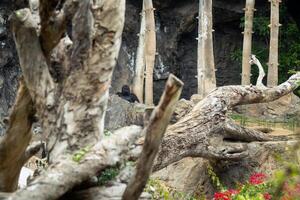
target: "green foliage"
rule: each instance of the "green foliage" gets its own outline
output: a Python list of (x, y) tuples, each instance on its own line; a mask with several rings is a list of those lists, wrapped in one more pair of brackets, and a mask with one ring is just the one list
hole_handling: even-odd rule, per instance
[(297, 157), (300, 146), (300, 143), (296, 143), (291, 149), (287, 149), (285, 156), (290, 155), (284, 159), (280, 156), (277, 155), (277, 158), (275, 158), (282, 168), (275, 171), (272, 176), (268, 176), (262, 173), (255, 173), (250, 176), (248, 181), (242, 184), (240, 182), (235, 189), (223, 189), (218, 192), (214, 193), (214, 200), (278, 200), (300, 200), (300, 171), (299, 164), (296, 159), (290, 159), (290, 157), (293, 158)]
[(208, 172), (208, 174), (213, 184), (217, 189), (222, 191), (226, 189), (225, 188), (222, 184), (219, 178), (213, 170), (212, 166), (209, 165), (207, 168)]
[(100, 175), (96, 178), (98, 178), (98, 184), (100, 185), (104, 185), (108, 182), (112, 180), (119, 174), (120, 170), (118, 167), (112, 167), (108, 168), (102, 171)]
[(72, 161), (79, 162), (82, 160), (82, 159), (86, 154), (87, 153), (90, 151), (91, 147), (92, 146), (88, 146), (86, 147), (82, 149), (81, 149), (74, 154), (72, 158), (74, 160)]
[[(295, 22), (290, 18), (288, 13), (286, 7), (283, 3), (280, 7), (280, 23), (283, 25), (280, 27), (279, 36), (279, 83), (286, 81), (290, 76), (289, 71), (296, 71), (300, 69), (300, 32)], [(267, 66), (269, 51), (269, 47), (270, 31), (268, 25), (270, 22), (270, 10), (264, 9), (266, 10), (258, 10), (255, 14), (253, 21), (253, 32), (254, 30), (253, 38), (252, 53), (256, 55), (259, 59), (264, 67), (265, 71), (267, 71)], [(237, 61), (241, 64), (242, 62), (242, 48), (231, 53), (231, 59)], [(252, 72), (251, 82), (255, 83), (258, 75), (258, 71), (257, 67), (253, 67)], [(240, 27), (243, 28), (244, 26), (244, 16), (241, 20)]]
[(104, 131), (104, 135), (108, 137), (112, 135), (112, 132), (106, 129)]
[(147, 192), (152, 195), (152, 199), (157, 200), (162, 200), (160, 199), (169, 200), (201, 200), (206, 198), (197, 198), (189, 195), (182, 192), (179, 192), (167, 186), (161, 181), (157, 179), (149, 179), (145, 189), (145, 192)]

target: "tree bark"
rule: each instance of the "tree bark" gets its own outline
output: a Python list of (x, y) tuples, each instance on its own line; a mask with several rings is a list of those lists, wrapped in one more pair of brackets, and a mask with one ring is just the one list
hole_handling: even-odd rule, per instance
[(269, 59), (268, 66), (267, 85), (268, 87), (272, 87), (277, 85), (278, 83), (278, 64), (279, 66), (278, 59), (278, 43), (279, 31), (279, 27), (281, 24), (279, 22), (279, 4), (282, 0), (269, 0), (271, 4), (271, 22), (269, 26), (270, 28), (270, 40)]
[(227, 111), (238, 105), (269, 102), (277, 99), (291, 92), (299, 86), (300, 78), (300, 73), (297, 73), (284, 83), (274, 88), (270, 88), (255, 86), (226, 86), (218, 88), (201, 101), (186, 115), (176, 123), (168, 127), (166, 135), (163, 139), (162, 144), (153, 168), (154, 171), (161, 169), (176, 161), (180, 160), (185, 157), (202, 157), (214, 160), (231, 160), (240, 159), (247, 156), (247, 150), (245, 145), (233, 141), (249, 142), (254, 141), (264, 141), (271, 140), (271, 137), (261, 132), (242, 127), (232, 122), (226, 115)]
[[(103, 137), (104, 123), (104, 118), (112, 72), (117, 59), (121, 42), (121, 36), (124, 22), (125, 4), (124, 0), (97, 1), (90, 4), (90, 0), (76, 1), (66, 0), (61, 10), (54, 11), (68, 17), (49, 18), (54, 21), (47, 23), (48, 17), (53, 15), (53, 10), (57, 2), (41, 1), (39, 17), (35, 16), (37, 11), (32, 12), (27, 8), (16, 11), (11, 18), (12, 29), (25, 82), (29, 95), (23, 95), (24, 100), (20, 100), (20, 102), (28, 100), (27, 96), (31, 97), (32, 105), (38, 117), (41, 121), (44, 132), (46, 136), (50, 163), (60, 163), (61, 155), (70, 159), (75, 152), (84, 148), (91, 147)], [(66, 61), (60, 66), (64, 72), (63, 80), (56, 83), (49, 71), (50, 67), (49, 56), (65, 31), (65, 26), (54, 27), (61, 30), (54, 30), (50, 26), (55, 25), (57, 20), (64, 24), (73, 14), (73, 43), (66, 55)], [(23, 127), (17, 125), (11, 129), (20, 128), (24, 137), (24, 144), (20, 145), (21, 152), (17, 153), (21, 154), (25, 151), (30, 139), (28, 131), (32, 127), (27, 112), (19, 115), (24, 117), (24, 121), (19, 120)], [(16, 179), (22, 166), (21, 165), (10, 175)], [(4, 188), (3, 191), (16, 189), (16, 183), (11, 185), (7, 184), (10, 189)], [(3, 151), (11, 150), (14, 145), (9, 146), (3, 145)], [(56, 41), (45, 42), (46, 36)], [(20, 159), (20, 155), (16, 155), (16, 160)], [(16, 137), (16, 135), (8, 134), (8, 136)], [(10, 140), (4, 138), (4, 143)], [(34, 151), (29, 150), (27, 155)], [(38, 28), (40, 23), (42, 27)], [(30, 104), (27, 109), (31, 108)]]
[(146, 27), (145, 40), (145, 63), (146, 67), (145, 88), (145, 104), (148, 105), (153, 105), (153, 73), (155, 61), (156, 49), (156, 38), (155, 23), (154, 10), (152, 0), (144, 0), (145, 18)]
[(244, 34), (243, 44), (243, 48), (242, 67), (242, 85), (250, 85), (251, 71), (250, 59), (252, 46), (252, 33), (253, 21), (253, 17), (255, 9), (254, 10), (255, 0), (246, 0), (246, 7), (244, 8), (245, 12), (245, 21), (244, 30), (243, 34)]
[(32, 137), (31, 128), (34, 118), (34, 112), (35, 114), (33, 103), (28, 90), (21, 80), (17, 94), (16, 101), (12, 109), (7, 130), (5, 136), (0, 139), (0, 192), (11, 192), (16, 190), (18, 185), (18, 180), (21, 169), (30, 156), (26, 153), (26, 149)]
[(144, 2), (143, 4), (143, 8), (141, 14), (140, 32), (139, 35), (139, 42), (137, 50), (136, 58), (135, 73), (133, 81), (133, 92), (138, 98), (141, 103), (143, 103), (144, 98), (144, 88), (145, 60), (145, 34), (146, 30), (145, 21), (145, 13)]
[(199, 0), (199, 14), (198, 37), (198, 57), (197, 61), (198, 81), (198, 94), (203, 98), (216, 87), (215, 67), (214, 60), (213, 46), (212, 29), (212, 0)]
[(57, 199), (77, 185), (89, 179), (102, 170), (110, 166), (114, 166), (118, 163), (124, 163), (127, 159), (127, 154), (130, 149), (134, 148), (134, 144), (138, 138), (142, 136), (141, 128), (136, 126), (129, 127), (125, 127), (114, 132), (111, 136), (104, 139), (92, 148), (91, 149), (87, 149), (80, 159), (75, 159), (79, 152), (75, 152), (72, 156), (66, 154), (60, 155), (55, 164), (51, 165), (47, 170), (39, 176), (25, 188), (18, 191), (9, 196), (8, 200), (26, 200), (30, 199), (49, 200), (53, 200)]

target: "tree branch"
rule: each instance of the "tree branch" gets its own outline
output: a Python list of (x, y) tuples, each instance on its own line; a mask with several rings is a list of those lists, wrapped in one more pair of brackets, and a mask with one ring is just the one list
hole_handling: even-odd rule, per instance
[(53, 165), (50, 165), (47, 170), (38, 177), (25, 188), (12, 194), (8, 199), (13, 200), (26, 200), (31, 199), (48, 200), (57, 199), (60, 197), (72, 188), (77, 185), (88, 179), (107, 167), (116, 165), (117, 163), (121, 163), (127, 160), (127, 153), (136, 141), (142, 134), (141, 128), (137, 126), (132, 126), (119, 129), (110, 136), (104, 139), (89, 150), (88, 148), (72, 155), (65, 154), (60, 156)]
[(0, 143), (0, 191), (5, 192), (11, 192), (17, 189), (18, 178), (21, 169), (23, 165), (23, 156), (32, 136), (31, 131), (31, 126), (33, 122), (33, 118), (34, 112), (33, 103), (27, 88), (21, 80), (20, 85), (17, 94), (16, 101), (13, 107), (9, 120), (8, 128), (5, 135), (1, 138)]
[(238, 105), (255, 103), (268, 102), (275, 100), (291, 92), (299, 86), (300, 77), (300, 73), (297, 73), (284, 83), (274, 88), (266, 88), (254, 86), (228, 86), (220, 87), (213, 91), (205, 98), (193, 107), (193, 109), (176, 123), (168, 127), (165, 138), (163, 138), (161, 147), (153, 167), (154, 171), (161, 169), (176, 161), (180, 160), (185, 157), (204, 157), (210, 159), (239, 159), (247, 156), (247, 148), (240, 144), (234, 144), (229, 140), (237, 140), (249, 142), (254, 141), (265, 141), (273, 139), (262, 133), (256, 131), (241, 127), (233, 123), (228, 123), (227, 111)]
[(173, 75), (170, 75), (168, 80), (166, 84), (165, 90), (158, 105), (153, 112), (149, 122), (147, 126), (143, 131), (146, 136), (142, 152), (137, 163), (137, 169), (135, 174), (132, 178), (127, 187), (123, 195), (123, 200), (134, 200), (138, 199), (142, 192), (145, 186), (150, 175), (153, 163), (156, 155), (159, 149), (160, 144), (166, 129), (168, 125), (176, 104), (180, 96), (183, 85), (183, 83)]
[(41, 47), (37, 34), (36, 29), (38, 25), (34, 18), (32, 16), (30, 10), (25, 8), (17, 11), (11, 16), (12, 25), (11, 25), (21, 66), (25, 82), (27, 87), (34, 102), (40, 105), (50, 108), (54, 105), (54, 92), (55, 86), (48, 69), (47, 63), (43, 53)]
[(58, 4), (61, 0), (40, 0), (39, 12), (40, 14), (41, 26), (40, 41), (41, 39), (42, 48), (48, 61), (49, 61), (52, 49), (58, 44), (63, 35), (66, 31), (67, 23), (71, 21), (77, 9), (78, 1), (71, 0), (67, 0), (64, 4), (62, 9), (58, 11)]
[(271, 141), (272, 139), (272, 137), (271, 137), (266, 134), (259, 131), (255, 130), (240, 126), (231, 120), (227, 120), (227, 121), (224, 125), (224, 139), (227, 139), (247, 142), (258, 141)]

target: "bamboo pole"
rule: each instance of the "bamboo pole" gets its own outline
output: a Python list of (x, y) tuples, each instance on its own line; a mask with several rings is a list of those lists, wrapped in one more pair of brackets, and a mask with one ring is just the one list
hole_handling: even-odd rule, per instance
[(251, 67), (250, 62), (249, 64), (251, 54), (252, 44), (252, 35), (253, 21), (253, 17), (255, 9), (254, 7), (255, 5), (255, 0), (246, 0), (246, 5), (244, 9), (245, 11), (245, 22), (243, 36), (244, 34), (243, 44), (243, 48), (242, 67), (242, 85), (250, 85)]
[(214, 60), (213, 50), (212, 27), (212, 0), (199, 0), (199, 14), (198, 37), (198, 57), (197, 61), (198, 85), (198, 93), (203, 98), (211, 91), (216, 87), (215, 67)]
[(270, 40), (269, 59), (268, 66), (267, 85), (268, 87), (272, 87), (278, 85), (278, 64), (279, 66), (278, 59), (278, 47), (279, 27), (281, 25), (279, 22), (279, 4), (282, 0), (268, 0), (271, 4), (271, 22), (269, 26), (270, 28)]
[(156, 40), (155, 25), (154, 10), (152, 0), (144, 0), (145, 16), (145, 23), (146, 27), (145, 36), (145, 60), (146, 68), (145, 89), (145, 104), (148, 105), (153, 105), (153, 71), (155, 62), (156, 46)]
[(137, 97), (142, 104), (143, 102), (144, 86), (144, 82), (145, 58), (145, 28), (146, 30), (145, 23), (145, 15), (144, 4), (142, 9), (141, 16), (141, 20), (139, 38), (139, 42), (137, 50), (136, 58), (135, 75), (133, 81), (133, 92)]

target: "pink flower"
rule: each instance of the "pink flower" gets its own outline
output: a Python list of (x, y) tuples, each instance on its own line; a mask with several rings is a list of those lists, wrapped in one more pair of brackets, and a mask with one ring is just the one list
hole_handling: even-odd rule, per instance
[(264, 182), (266, 178), (266, 175), (261, 173), (256, 173), (252, 175), (251, 175), (249, 179), (250, 184), (255, 185), (256, 185), (260, 184)]
[(268, 193), (265, 193), (264, 195), (264, 199), (267, 200), (271, 200), (272, 197), (273, 196)]

